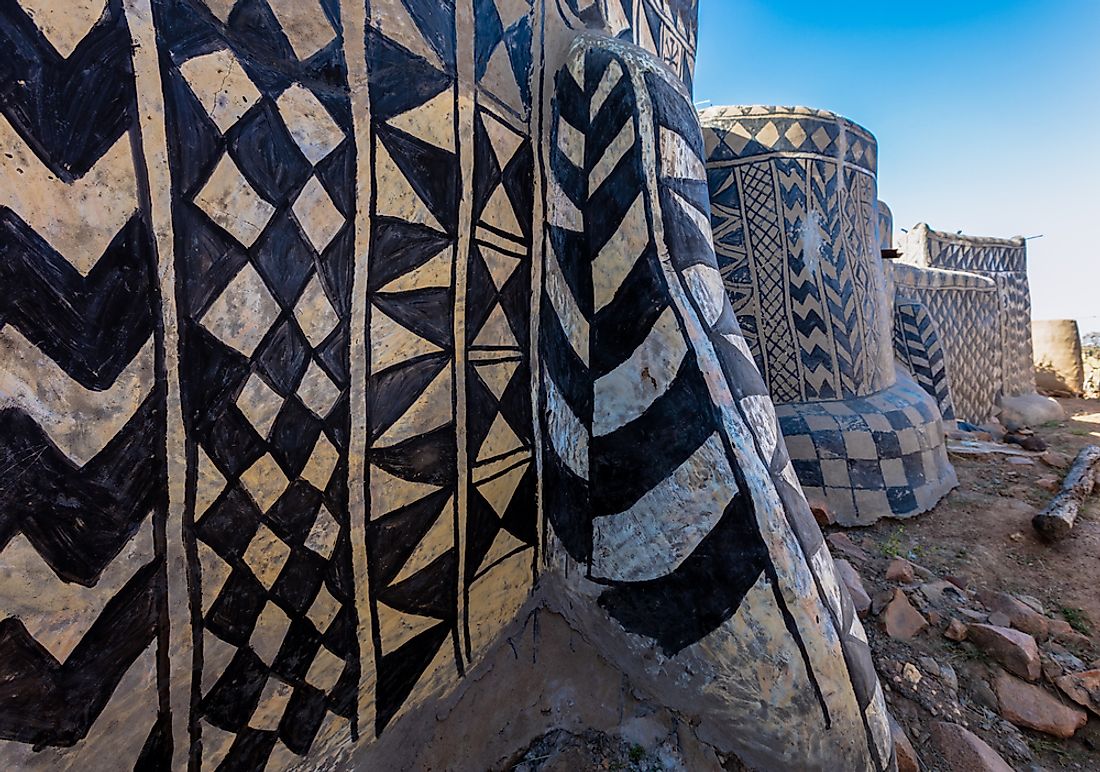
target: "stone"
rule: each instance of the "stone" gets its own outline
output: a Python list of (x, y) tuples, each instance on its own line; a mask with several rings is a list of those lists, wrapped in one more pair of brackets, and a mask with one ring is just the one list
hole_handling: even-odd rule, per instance
[(1060, 480), (1056, 477), (1048, 475), (1044, 475), (1035, 481), (1036, 486), (1048, 492), (1056, 492), (1060, 490), (1061, 486)]
[[(1053, 421), (1062, 421), (1065, 417), (1065, 412), (1056, 400), (1034, 392), (1034, 383), (1032, 380), (1031, 393), (1001, 398), (1000, 405), (1002, 411), (999, 418), (1009, 430), (1025, 427), (1037, 427)], [(1019, 332), (1030, 337), (1028, 319), (1021, 322), (1024, 329)], [(1030, 375), (1033, 370), (1029, 365), (1027, 370)]]
[(944, 632), (945, 637), (956, 642), (960, 642), (966, 639), (968, 632), (968, 626), (957, 619), (952, 618), (949, 622), (947, 627)]
[(1065, 705), (1041, 687), (1021, 680), (1003, 671), (994, 679), (994, 689), (997, 694), (1001, 715), (1009, 721), (1018, 726), (1036, 730), (1060, 738), (1069, 738), (1087, 722), (1087, 715), (1085, 711)]
[(1048, 449), (1039, 457), (1041, 462), (1048, 466), (1058, 469), (1068, 469), (1072, 462), (1072, 459), (1067, 454)]
[(857, 612), (861, 616), (865, 616), (871, 607), (871, 599), (865, 589), (862, 581), (858, 573), (846, 559), (835, 559), (834, 563), (838, 576), (847, 589)]
[[(1014, 444), (1019, 446), (1024, 450), (1034, 452), (1039, 452), (1047, 450), (1047, 443), (1040, 438), (1032, 434), (1028, 434), (1018, 431), (1013, 431), (1004, 435), (1003, 440), (1005, 444)], [(1031, 458), (1016, 456), (1008, 456), (1006, 460), (1010, 463), (1018, 463), (1022, 461), (1026, 461), (1028, 465), (1035, 465)]]
[(958, 613), (973, 622), (984, 622), (988, 620), (988, 613), (974, 609), (962, 607), (957, 609)]
[(870, 560), (870, 555), (861, 547), (854, 542), (846, 533), (840, 532), (836, 532), (828, 535), (826, 539), (831, 549), (836, 551), (850, 559), (860, 562), (865, 562)]
[(897, 765), (897, 772), (920, 772), (920, 765), (918, 756), (903, 728), (891, 714), (889, 718), (890, 728), (895, 750)]
[(1015, 772), (997, 752), (981, 739), (968, 730), (957, 724), (945, 722), (933, 722), (931, 730), (932, 742), (949, 766), (950, 772)]
[(1020, 466), (1034, 466), (1034, 461), (1028, 457), (1018, 456), (1006, 456), (1006, 462), (1011, 465)]
[(919, 593), (931, 604), (936, 607), (945, 609), (957, 607), (962, 601), (966, 600), (964, 592), (951, 582), (944, 580), (938, 580), (921, 584), (918, 589)]
[(876, 616), (880, 615), (893, 598), (893, 589), (883, 589), (876, 592), (872, 598), (872, 602), (871, 613)]
[(967, 590), (970, 581), (965, 577), (951, 574), (953, 575), (947, 575), (943, 578), (961, 590)]
[(811, 506), (811, 512), (819, 527), (823, 528), (827, 526), (832, 525), (836, 522), (835, 518), (829, 508), (825, 506), (816, 504)]
[(892, 638), (905, 640), (913, 638), (927, 627), (927, 621), (910, 603), (905, 593), (899, 589), (895, 589), (891, 600), (883, 612), (883, 620), (887, 634)]
[(1055, 684), (1068, 697), (1095, 715), (1100, 716), (1100, 668), (1081, 672), (1067, 674), (1053, 680)]
[[(1049, 622), (1044, 616), (1017, 598), (1005, 592), (978, 591), (978, 599), (991, 611), (1003, 614), (1008, 619), (1008, 624), (1019, 630), (1030, 634), (1040, 641), (1045, 640), (1049, 633)], [(990, 615), (990, 624), (997, 624)]]
[(995, 611), (989, 615), (988, 622), (991, 625), (1001, 627), (1006, 627), (1010, 626), (1011, 622), (1007, 614), (999, 611)]
[(1042, 603), (1035, 597), (1027, 594), (1019, 593), (1013, 596), (1038, 614), (1045, 616), (1046, 612)]
[(973, 624), (968, 627), (968, 640), (1000, 663), (1010, 671), (1030, 681), (1036, 681), (1041, 676), (1041, 663), (1037, 643), (1031, 635), (1010, 628), (994, 626), (989, 624)]
[(1092, 645), (1092, 641), (1090, 637), (1076, 630), (1071, 624), (1064, 620), (1056, 619), (1048, 622), (1050, 637), (1055, 641), (1062, 644), (1074, 646), (1080, 648), (1088, 647)]
[(895, 581), (906, 584), (911, 583), (915, 580), (915, 573), (912, 565), (908, 561), (901, 558), (893, 558), (888, 565), (885, 576), (888, 581)]

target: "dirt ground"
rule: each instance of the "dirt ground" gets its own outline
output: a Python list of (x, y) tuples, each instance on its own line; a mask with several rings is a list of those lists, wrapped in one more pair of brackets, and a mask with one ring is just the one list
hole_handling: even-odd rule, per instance
[[(1100, 640), (1100, 538), (1100, 494), (1092, 495), (1069, 538), (1052, 545), (1039, 540), (1029, 521), (1055, 494), (1036, 484), (1042, 476), (1062, 477), (1064, 473), (1035, 458), (1029, 466), (1010, 462), (1010, 456), (995, 453), (976, 456), (951, 455), (960, 483), (933, 511), (905, 521), (884, 520), (872, 527), (844, 531), (868, 555), (866, 560), (851, 558), (872, 598), (899, 585), (884, 580), (890, 558), (903, 557), (934, 575), (923, 578), (928, 582), (952, 576), (972, 592), (983, 588), (1037, 599), (1047, 617), (1069, 621), (1078, 631)], [(927, 741), (930, 722), (946, 717), (964, 724), (994, 747), (1016, 769), (1100, 770), (1100, 718), (1095, 716), (1069, 741), (1027, 730), (1017, 730), (998, 716), (996, 700), (988, 686), (997, 666), (970, 644), (949, 641), (940, 630), (956, 609), (926, 602), (920, 592), (907, 592), (919, 610), (932, 613), (933, 626), (909, 641), (891, 639), (884, 631), (882, 621), (872, 613), (864, 620), (891, 708), (904, 726), (926, 769), (946, 769)], [(1074, 457), (1083, 446), (1100, 443), (1100, 400), (1063, 399), (1067, 420), (1034, 428), (1050, 449)], [(1083, 640), (1065, 648), (1085, 666), (1093, 667), (1100, 652)], [(908, 662), (925, 676), (917, 686), (903, 676)], [(956, 677), (926, 676), (949, 663)], [(1061, 698), (1049, 681), (1043, 685)], [(834, 548), (834, 557), (849, 558)]]

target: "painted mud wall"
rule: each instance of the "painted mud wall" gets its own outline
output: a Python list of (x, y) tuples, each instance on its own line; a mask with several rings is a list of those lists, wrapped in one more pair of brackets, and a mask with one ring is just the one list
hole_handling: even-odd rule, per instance
[(886, 516), (905, 517), (927, 511), (958, 482), (946, 454), (942, 418), (937, 404), (903, 374), (896, 375), (892, 337), (892, 290), (881, 254), (881, 230), (888, 230), (877, 200), (877, 142), (868, 130), (833, 113), (809, 107), (757, 106), (711, 107), (702, 112), (715, 244), (723, 283), (779, 415), (781, 429), (799, 479), (812, 502), (828, 508), (841, 524), (864, 525)]
[[(568, 272), (603, 245), (592, 242), (561, 253), (552, 224), (565, 195), (588, 218), (588, 196), (627, 165), (645, 177), (647, 196), (668, 196), (637, 221), (604, 225), (696, 277), (715, 270), (708, 229), (686, 227), (709, 216), (697, 123), (679, 79), (690, 80), (695, 38), (695, 6), (686, 2), (336, 2), (332, 0), (139, 0), (68, 3), (29, 0), (0, 7), (4, 51), (0, 105), (0, 269), (6, 276), (0, 310), (0, 759), (13, 768), (321, 768), (371, 744), (411, 710), (456, 691), (522, 610), (537, 602), (569, 611), (571, 624), (616, 658), (639, 685), (684, 684), (683, 672), (723, 674), (709, 693), (696, 682), (665, 695), (677, 707), (741, 729), (714, 740), (751, 758), (821, 763), (838, 755), (873, 770), (891, 763), (882, 699), (861, 632), (776, 436), (775, 416), (748, 357), (728, 361), (693, 338), (691, 415), (715, 435), (730, 471), (714, 484), (737, 503), (743, 536), (725, 531), (727, 551), (715, 551), (708, 521), (691, 522), (697, 541), (637, 555), (572, 550), (564, 518), (616, 515), (588, 498), (552, 508), (544, 485), (556, 427), (539, 420), (550, 398), (542, 359), (564, 350), (539, 337), (554, 264)], [(726, 583), (738, 599), (715, 615), (696, 606), (642, 614), (637, 600), (665, 577), (628, 573), (656, 556), (671, 576), (692, 558), (696, 579)], [(613, 61), (629, 94), (602, 94), (634, 138), (586, 125), (579, 140), (562, 141), (553, 106), (593, 104)], [(701, 283), (708, 307), (681, 304), (658, 349), (703, 330), (744, 347), (728, 304)], [(581, 146), (590, 189), (571, 188), (556, 153), (575, 155)], [(635, 42), (640, 49), (570, 45), (584, 28)], [(594, 353), (631, 350), (614, 323), (587, 341)], [(762, 711), (760, 697), (784, 671), (782, 711)], [(645, 401), (615, 388), (606, 402), (622, 415)], [(560, 325), (570, 341), (600, 326), (595, 316)], [(654, 488), (680, 468), (668, 457), (650, 471)], [(672, 414), (652, 414), (650, 425), (669, 432)], [(677, 229), (662, 224), (665, 209), (680, 212)], [(593, 477), (596, 499), (613, 486)]]

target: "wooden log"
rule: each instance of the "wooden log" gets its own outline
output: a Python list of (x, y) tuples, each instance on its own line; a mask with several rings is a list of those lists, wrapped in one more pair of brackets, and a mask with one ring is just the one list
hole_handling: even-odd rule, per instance
[(1081, 506), (1093, 490), (1100, 465), (1100, 446), (1090, 445), (1081, 450), (1063, 481), (1061, 490), (1044, 510), (1035, 516), (1032, 521), (1033, 526), (1043, 538), (1053, 541), (1063, 538), (1072, 530)]

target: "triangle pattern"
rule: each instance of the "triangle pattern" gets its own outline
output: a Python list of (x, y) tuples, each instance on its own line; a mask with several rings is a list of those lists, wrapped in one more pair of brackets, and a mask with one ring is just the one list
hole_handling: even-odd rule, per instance
[(531, 546), (516, 538), (513, 534), (502, 528), (498, 533), (493, 543), (485, 557), (480, 564), (482, 566), (490, 566), (516, 550), (524, 549)]
[(483, 364), (475, 364), (475, 369), (481, 379), (499, 401), (512, 378), (519, 364), (517, 361), (505, 361)]
[(372, 375), (388, 368), (422, 355), (441, 352), (443, 349), (400, 324), (375, 306), (371, 307), (370, 340), (370, 362)]
[(372, 520), (420, 500), (442, 488), (442, 486), (406, 480), (398, 477), (375, 465), (371, 465), (370, 470), (369, 485)]
[(522, 230), (503, 185), (499, 185), (494, 191), (481, 214), (481, 222), (511, 234), (518, 239), (522, 239)]
[(453, 510), (451, 504), (453, 496), (446, 503), (437, 519), (409, 557), (391, 584), (397, 584), (411, 577), (421, 570), (425, 568), (454, 546), (455, 539)]
[(506, 30), (510, 28), (529, 13), (531, 8), (529, 0), (495, 0), (496, 8), (501, 21), (502, 27)]
[(498, 291), (502, 290), (505, 284), (514, 272), (516, 268), (521, 262), (519, 258), (498, 251), (486, 246), (481, 246), (480, 250), (482, 257)]
[(434, 378), (406, 411), (375, 443), (375, 447), (388, 447), (427, 433), (447, 424), (452, 420), (452, 375), (451, 367), (447, 366)]
[(474, 341), (472, 345), (480, 347), (495, 347), (518, 348), (519, 344), (505, 315), (502, 306), (498, 303), (490, 313)]
[(452, 255), (453, 246), (448, 245), (438, 254), (414, 269), (394, 279), (382, 287), (379, 291), (391, 293), (406, 292), (421, 289), (447, 287), (451, 286), (453, 260)]
[(77, 3), (58, 3), (47, 0), (22, 0), (21, 4), (24, 10), (59, 54), (66, 59), (71, 55), (77, 46), (88, 34), (104, 13), (105, 2), (99, 0)]
[(414, 614), (404, 613), (395, 610), (379, 601), (376, 605), (376, 617), (382, 641), (382, 651), (388, 653), (396, 650), (420, 633), (438, 624), (439, 620)]
[(196, 519), (201, 517), (215, 501), (226, 485), (226, 479), (201, 446), (198, 449), (198, 463), (194, 513)]
[(481, 83), (508, 106), (521, 113), (525, 110), (522, 97), (515, 77), (506, 43), (502, 39), (497, 45), (489, 59)]
[(450, 89), (446, 89), (426, 102), (391, 119), (387, 122), (390, 126), (405, 132), (426, 142), (449, 152), (455, 152), (454, 95)]
[(522, 144), (523, 138), (489, 113), (481, 112), (482, 123), (488, 136), (500, 169), (504, 169)]
[(422, 35), (417, 25), (410, 15), (402, 0), (386, 3), (385, 12), (372, 14), (372, 24), (386, 37), (418, 56), (426, 60), (436, 69), (443, 70), (445, 66), (439, 56)]
[(477, 462), (506, 455), (522, 448), (523, 444), (514, 431), (499, 411), (476, 457)]
[(377, 198), (376, 214), (392, 217), (409, 222), (418, 223), (442, 232), (444, 230), (392, 158), (382, 141), (375, 141), (375, 167), (377, 186), (380, 194)]
[(529, 465), (528, 463), (524, 463), (487, 482), (479, 484), (476, 488), (489, 503), (498, 517), (503, 518), (506, 511)]

